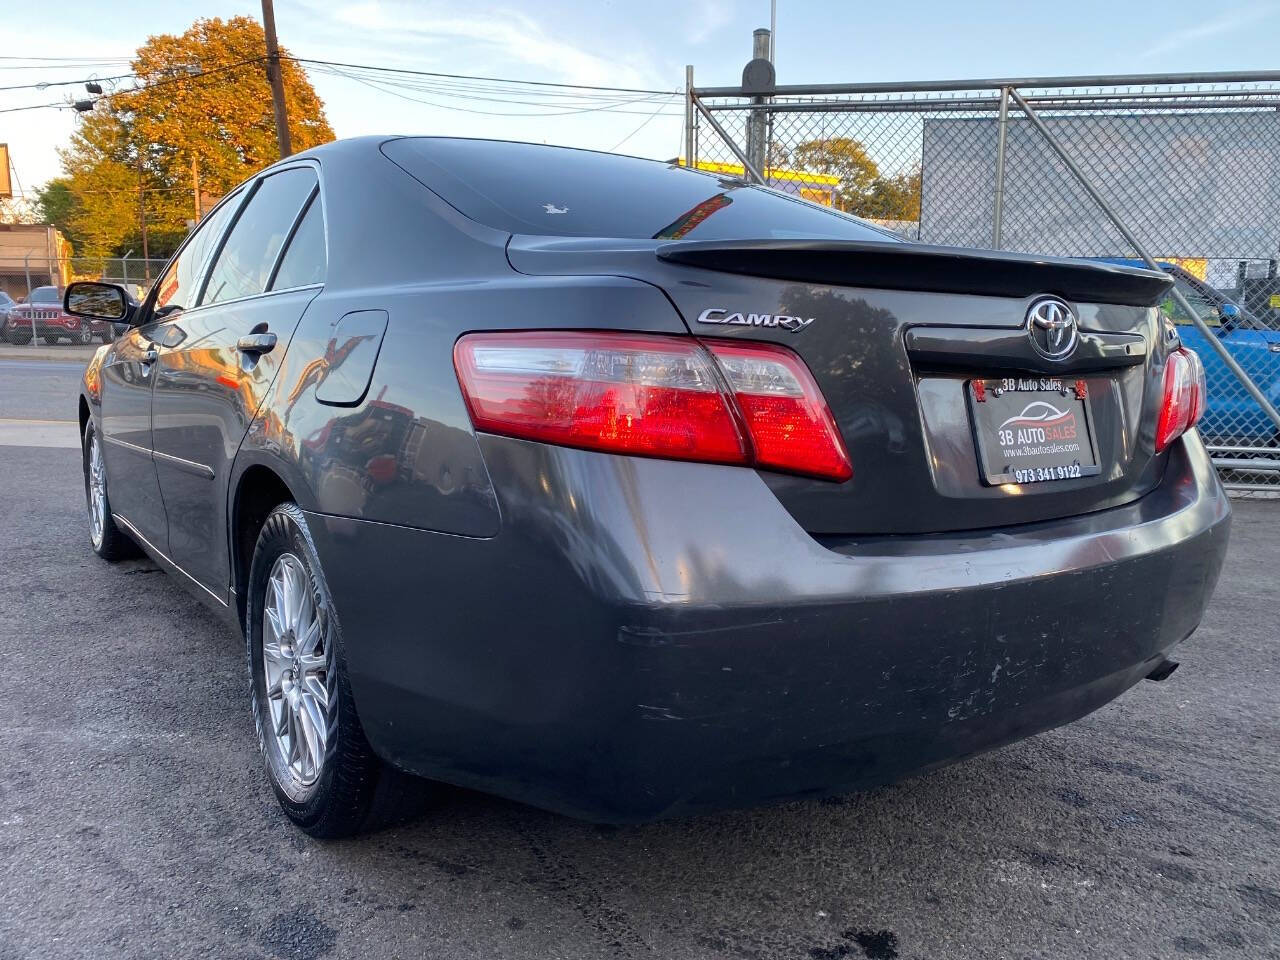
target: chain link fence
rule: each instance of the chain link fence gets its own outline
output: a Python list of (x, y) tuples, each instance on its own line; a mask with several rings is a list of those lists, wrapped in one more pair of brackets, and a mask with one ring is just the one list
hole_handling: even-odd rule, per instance
[[(0, 289), (7, 297), (0, 297), (0, 340), (15, 345), (37, 346), (83, 343), (78, 329), (63, 330), (55, 321), (62, 316), (62, 296), (68, 283), (78, 280), (102, 280), (122, 285), (137, 299), (141, 300), (152, 282), (164, 268), (166, 261), (161, 259), (144, 260), (136, 257), (106, 257), (102, 258), (46, 256), (37, 254), (25, 256), (0, 255)], [(110, 325), (98, 324), (92, 328), (92, 336), (98, 339), (112, 336)]]
[(691, 91), (688, 151), (700, 168), (761, 178), (772, 187), (873, 220), (909, 240), (1143, 264), (1137, 243), (1174, 277), (1176, 293), (1160, 307), (1205, 362), (1210, 394), (1200, 429), (1226, 482), (1239, 490), (1280, 491), (1279, 429), (1267, 410), (1280, 402), (1280, 82), (1273, 79), (1220, 83), (1120, 83), (1050, 85), (992, 81), (961, 90), (958, 84), (779, 88), (768, 98), (733, 89)]
[(162, 270), (168, 260), (155, 258), (145, 260), (139, 257), (67, 257), (36, 255), (24, 257), (0, 255), (0, 290), (16, 301), (30, 300), (32, 292), (42, 287), (55, 286), (61, 291), (69, 283), (75, 280), (102, 280), (123, 285), (138, 297), (142, 294)]

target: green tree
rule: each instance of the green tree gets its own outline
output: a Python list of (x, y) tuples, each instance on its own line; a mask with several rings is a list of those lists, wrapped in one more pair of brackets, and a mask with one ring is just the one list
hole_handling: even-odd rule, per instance
[(34, 199), (34, 211), (39, 222), (51, 224), (61, 231), (68, 241), (75, 245), (74, 232), (71, 228), (70, 223), (75, 207), (75, 199), (70, 182), (65, 176), (49, 180), (43, 187), (36, 189)]
[(858, 209), (851, 211), (861, 216), (877, 219), (911, 221), (918, 221), (920, 216), (921, 192), (921, 169), (918, 164), (912, 171), (894, 176), (877, 177)]
[[(194, 159), (204, 192), (220, 195), (278, 158), (270, 91), (264, 68), (265, 42), (262, 26), (248, 17), (199, 19), (183, 35), (154, 35), (138, 50), (131, 67), (139, 79), (137, 89), (111, 95), (82, 117), (69, 145), (61, 152), (67, 190), (71, 198), (66, 223), (70, 234), (78, 239), (78, 253), (90, 256), (117, 255), (127, 246), (141, 254), (141, 211), (145, 206), (150, 256), (168, 256), (187, 233), (187, 221), (195, 217), (191, 166)], [(281, 70), (293, 146), (300, 151), (334, 138), (320, 101), (304, 72), (282, 49)]]
[(843, 137), (803, 142), (789, 152), (787, 162), (795, 168), (814, 173), (837, 176), (841, 179), (835, 194), (835, 205), (840, 209), (855, 213), (870, 192), (879, 174), (878, 167), (868, 154), (860, 141)]
[(782, 163), (790, 164), (794, 168), (814, 173), (838, 176), (841, 182), (835, 190), (834, 205), (839, 209), (863, 217), (894, 220), (918, 220), (920, 208), (921, 170), (919, 165), (909, 172), (893, 175), (883, 175), (860, 141), (849, 138), (833, 138), (806, 142), (789, 151), (775, 149)]

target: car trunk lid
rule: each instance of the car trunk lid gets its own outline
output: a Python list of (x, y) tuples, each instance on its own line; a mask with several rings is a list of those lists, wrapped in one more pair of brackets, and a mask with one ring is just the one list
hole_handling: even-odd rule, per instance
[[(797, 352), (812, 371), (834, 415), (853, 462), (854, 478), (842, 484), (761, 471), (761, 476), (800, 524), (815, 535), (878, 535), (990, 528), (1090, 512), (1132, 501), (1158, 483), (1163, 464), (1154, 454), (1154, 431), (1164, 353), (1169, 345), (1156, 304), (1170, 282), (1158, 272), (1030, 256), (894, 243), (782, 240), (673, 243), (517, 237), (508, 245), (511, 264), (523, 273), (607, 273), (643, 279), (663, 289), (696, 336), (776, 342)], [(1003, 383), (1029, 403), (1046, 399), (1079, 413), (1097, 471), (1043, 482), (997, 482), (975, 436), (975, 380), (995, 394)], [(1078, 317), (1079, 339), (1067, 358), (1052, 361), (1036, 351), (1028, 331), (1028, 310), (1046, 295), (1063, 299)], [(609, 317), (601, 326), (626, 326), (626, 317)]]

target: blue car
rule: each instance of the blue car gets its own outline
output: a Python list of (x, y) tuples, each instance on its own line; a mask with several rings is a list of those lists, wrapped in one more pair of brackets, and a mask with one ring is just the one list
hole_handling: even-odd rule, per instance
[[(1160, 307), (1175, 325), (1184, 345), (1196, 351), (1204, 364), (1208, 388), (1207, 406), (1198, 428), (1206, 444), (1212, 447), (1275, 446), (1279, 434), (1275, 425), (1224, 362), (1184, 309), (1170, 295)], [(1177, 264), (1159, 261), (1159, 267), (1175, 279), (1175, 287), (1186, 299), (1273, 405), (1280, 406), (1280, 330), (1272, 329), (1223, 294)], [(1105, 262), (1133, 266), (1144, 266), (1139, 259), (1097, 258)]]

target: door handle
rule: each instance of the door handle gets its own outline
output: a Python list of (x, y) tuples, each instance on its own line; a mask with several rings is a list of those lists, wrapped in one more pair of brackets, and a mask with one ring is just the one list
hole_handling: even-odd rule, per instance
[(273, 350), (277, 342), (276, 334), (269, 333), (257, 333), (241, 336), (237, 342), (237, 348), (242, 352), (252, 355), (259, 355), (267, 353)]

